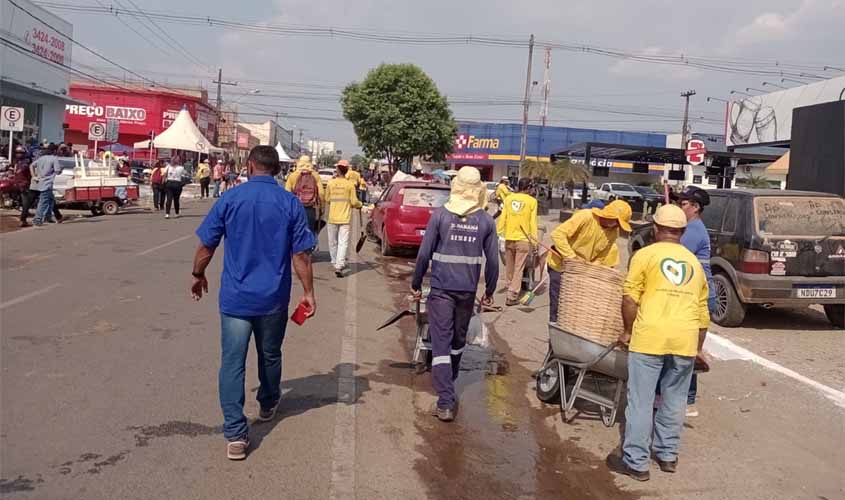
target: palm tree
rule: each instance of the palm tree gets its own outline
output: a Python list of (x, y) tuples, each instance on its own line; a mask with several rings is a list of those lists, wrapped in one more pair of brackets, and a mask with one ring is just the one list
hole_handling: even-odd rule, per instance
[(744, 179), (743, 186), (752, 189), (762, 189), (772, 187), (767, 177), (763, 175), (756, 175), (749, 173)]
[[(526, 160), (522, 165), (520, 171), (521, 177), (526, 177), (532, 179), (547, 179), (550, 187), (562, 187), (571, 188), (578, 182), (586, 182), (590, 177), (589, 171), (584, 164), (576, 163), (569, 159), (563, 158), (553, 163), (534, 160)], [(571, 208), (574, 208), (574, 198), (570, 196), (570, 200)]]

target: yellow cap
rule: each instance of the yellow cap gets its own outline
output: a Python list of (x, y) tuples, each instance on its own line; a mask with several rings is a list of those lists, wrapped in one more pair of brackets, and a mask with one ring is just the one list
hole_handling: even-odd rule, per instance
[(653, 218), (654, 223), (661, 226), (678, 229), (685, 228), (687, 224), (687, 219), (682, 209), (675, 205), (670, 204), (666, 205), (663, 205), (657, 209)]
[(601, 218), (617, 220), (620, 226), (624, 231), (629, 232), (631, 231), (631, 226), (629, 222), (632, 215), (632, 210), (629, 204), (622, 200), (614, 200), (603, 208), (602, 209), (596, 208), (591, 209), (593, 214)]

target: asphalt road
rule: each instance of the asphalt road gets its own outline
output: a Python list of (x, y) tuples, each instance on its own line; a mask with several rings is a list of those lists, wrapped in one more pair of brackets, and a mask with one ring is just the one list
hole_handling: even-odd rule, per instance
[[(745, 360), (718, 361), (701, 383), (701, 418), (687, 423), (679, 472), (672, 477), (654, 470), (651, 483), (637, 483), (608, 473), (602, 462), (618, 443), (618, 428), (606, 429), (589, 412), (564, 425), (555, 407), (542, 405), (534, 396), (532, 376), (545, 351), (547, 295), (539, 297), (532, 306), (483, 315), (484, 327), (475, 328), (460, 380), (461, 411), (454, 425), (441, 424), (427, 413), (434, 398), (427, 375), (414, 375), (408, 363), (414, 335), (412, 320), (376, 333), (376, 326), (403, 305), (413, 256), (385, 259), (368, 243), (345, 279), (335, 279), (324, 250), (315, 262), (318, 315), (301, 327), (289, 325), (284, 345), (283, 401), (275, 421), (251, 426), (253, 446), (246, 462), (227, 461), (217, 397), (219, 330), (216, 296), (222, 255), (218, 255), (210, 268), (212, 295), (195, 304), (189, 297), (190, 267), (196, 241), (192, 234), (211, 202), (188, 202), (183, 218), (172, 220), (141, 210), (112, 217), (83, 217), (64, 224), (0, 235), (0, 492), (5, 498), (74, 499), (382, 498), (703, 498), (844, 498), (845, 411), (812, 387)], [(755, 344), (776, 336), (778, 354), (792, 368), (842, 391), (843, 332), (823, 326), (815, 312), (784, 312), (770, 330), (736, 328), (724, 335), (764, 356)], [(257, 415), (255, 355), (250, 353), (247, 369), (247, 414)], [(797, 350), (821, 353), (806, 357)], [(818, 372), (808, 367), (825, 364)]]

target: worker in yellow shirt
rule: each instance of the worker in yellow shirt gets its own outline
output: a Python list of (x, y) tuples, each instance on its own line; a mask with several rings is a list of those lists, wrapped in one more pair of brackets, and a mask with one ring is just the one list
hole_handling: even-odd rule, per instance
[(538, 237), (537, 212), (538, 201), (527, 193), (531, 186), (531, 179), (524, 178), (518, 181), (518, 192), (508, 196), (497, 222), (497, 230), (499, 237), (505, 239), (506, 267), (508, 287), (506, 305), (511, 306), (518, 304), (519, 295), (521, 290), (523, 272), (527, 258), (534, 249), (532, 242), (536, 242)]
[(501, 207), (501, 205), (507, 197), (512, 193), (509, 186), (509, 179), (507, 176), (503, 176), (500, 180), (496, 188), (495, 193), (495, 198)]
[(603, 208), (594, 208), (576, 211), (571, 218), (558, 226), (551, 234), (554, 250), (548, 253), (549, 290), (550, 302), (550, 321), (555, 323), (558, 319), (559, 296), (564, 259), (579, 259), (586, 262), (613, 267), (619, 265), (619, 252), (616, 244), (620, 230), (631, 232), (630, 220), (632, 215), (632, 209), (626, 201), (615, 200)]
[[(649, 480), (649, 468), (652, 451), (661, 470), (667, 472), (676, 472), (680, 435), (684, 421), (686, 400), (696, 356), (702, 349), (709, 325), (708, 290), (706, 275), (698, 259), (679, 242), (687, 223), (683, 210), (673, 205), (664, 205), (657, 209), (654, 218), (655, 242), (634, 254), (623, 288), (622, 312), (624, 327), (620, 342), (629, 344), (626, 421), (622, 456), (610, 455), (607, 460), (609, 469), (641, 481)], [(661, 401), (654, 414), (655, 390), (659, 383)]]
[(356, 185), (346, 176), (349, 172), (349, 163), (345, 160), (340, 160), (335, 166), (337, 175), (327, 183), (328, 225), (328, 235), (331, 259), (337, 277), (343, 277), (343, 271), (346, 266), (346, 261), (350, 237), (350, 228), (352, 209), (360, 209), (362, 205), (356, 194)]
[(357, 170), (357, 166), (351, 165), (347, 173), (346, 172), (346, 177), (355, 187), (358, 198), (362, 203), (366, 203), (366, 192), (367, 188), (366, 183), (361, 175)]
[(211, 178), (211, 169), (208, 163), (208, 160), (203, 160), (199, 165), (196, 172), (196, 176), (200, 183), (201, 193), (200, 198), (209, 198), (209, 189)]
[(288, 177), (285, 184), (285, 189), (295, 195), (304, 207), (309, 227), (317, 238), (318, 237), (320, 228), (318, 222), (322, 219), (321, 211), (325, 199), (322, 181), (311, 163), (311, 158), (307, 155), (302, 155), (297, 162), (296, 168)]

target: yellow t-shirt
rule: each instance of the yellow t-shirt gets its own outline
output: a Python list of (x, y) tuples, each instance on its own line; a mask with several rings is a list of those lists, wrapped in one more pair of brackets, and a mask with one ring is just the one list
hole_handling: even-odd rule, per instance
[(197, 172), (197, 178), (202, 179), (210, 177), (211, 173), (211, 170), (208, 164), (203, 163), (198, 167)]
[(366, 184), (363, 179), (359, 172), (351, 169), (347, 171), (345, 178), (352, 182), (352, 184), (360, 189), (366, 188)]
[(571, 218), (558, 226), (550, 235), (555, 248), (563, 257), (558, 256), (555, 252), (548, 252), (548, 266), (559, 273), (563, 270), (563, 258), (576, 258), (591, 263), (614, 267), (619, 264), (619, 252), (616, 244), (619, 234), (618, 228), (604, 229), (590, 210), (579, 210), (574, 213)]
[(503, 183), (499, 183), (495, 191), (495, 197), (502, 202), (512, 193), (509, 187)]
[(537, 217), (537, 200), (528, 194), (522, 193), (510, 194), (506, 199), (497, 223), (497, 231), (500, 236), (504, 237), (506, 241), (523, 241), (527, 240), (526, 233), (536, 242), (538, 234)]
[(351, 210), (363, 206), (356, 196), (355, 186), (349, 179), (343, 178), (333, 178), (328, 182), (326, 190), (327, 194), (326, 201), (329, 205), (328, 218), (328, 223), (333, 224), (349, 224), (351, 220)]
[(633, 255), (622, 292), (638, 303), (638, 310), (632, 333), (629, 351), (657, 355), (669, 354), (691, 357), (697, 355), (699, 330), (709, 327), (709, 314), (707, 302), (708, 292), (707, 280), (702, 267), (695, 255), (679, 243), (657, 242), (642, 249)]

